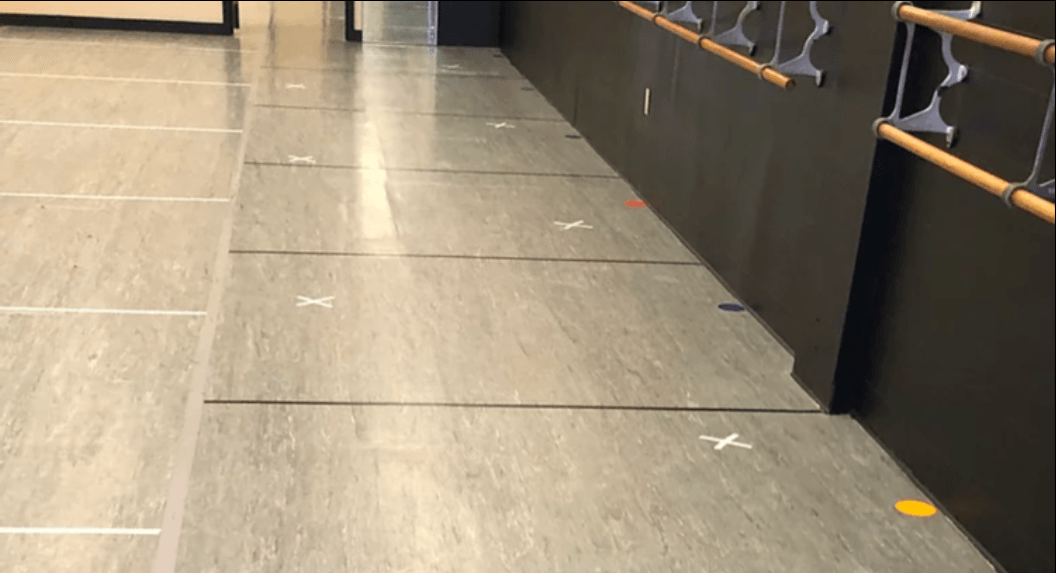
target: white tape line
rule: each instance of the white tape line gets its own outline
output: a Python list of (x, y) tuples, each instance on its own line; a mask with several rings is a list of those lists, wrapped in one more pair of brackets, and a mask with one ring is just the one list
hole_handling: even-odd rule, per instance
[(242, 129), (207, 128), (199, 127), (179, 127), (157, 126), (126, 125), (114, 124), (95, 124), (17, 120), (8, 120), (0, 119), (0, 124), (15, 125), (57, 127), (70, 127), (112, 129), (165, 131), (183, 132), (228, 133), (241, 133)]
[(103, 309), (81, 308), (37, 307), (0, 306), (0, 313), (23, 314), (91, 314), (132, 315), (182, 316), (203, 316), (207, 313), (203, 311), (150, 310), (128, 309)]
[(50, 79), (86, 80), (95, 81), (106, 81), (140, 83), (154, 83), (209, 86), (224, 86), (249, 87), (249, 83), (238, 83), (211, 81), (181, 80), (169, 79), (139, 78), (100, 76), (70, 75), (55, 74), (25, 73), (0, 72), (0, 77), (16, 77)]
[(309, 297), (298, 295), (297, 297), (298, 301), (296, 305), (298, 307), (303, 307), (313, 305), (320, 306), (326, 308), (333, 308), (333, 304), (334, 296), (329, 296), (317, 299), (313, 299)]
[(160, 529), (135, 529), (113, 528), (85, 528), (63, 527), (0, 527), (0, 534), (23, 535), (160, 535)]
[(4, 193), (0, 192), (0, 197), (21, 198), (64, 199), (89, 200), (114, 201), (139, 201), (162, 202), (205, 202), (224, 203), (229, 202), (229, 198), (187, 197), (161, 197), (139, 196), (119, 196), (59, 194), (23, 193)]
[(751, 445), (734, 441), (740, 436), (736, 432), (724, 438), (717, 438), (703, 435), (699, 436), (699, 439), (716, 442), (714, 449), (717, 450), (723, 450), (726, 446), (731, 445), (747, 449), (752, 449)]
[(586, 225), (583, 220), (579, 220), (571, 223), (567, 223), (556, 221), (554, 223), (555, 225), (562, 226), (564, 231), (574, 228), (593, 229), (592, 225)]

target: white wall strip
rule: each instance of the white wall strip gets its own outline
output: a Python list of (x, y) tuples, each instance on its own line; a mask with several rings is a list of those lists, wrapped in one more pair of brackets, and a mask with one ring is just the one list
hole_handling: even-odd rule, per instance
[(112, 528), (85, 528), (63, 527), (0, 527), (0, 534), (21, 535), (160, 535), (160, 529), (134, 529)]
[(102, 129), (144, 130), (163, 131), (186, 132), (225, 133), (241, 133), (242, 129), (207, 128), (199, 127), (142, 126), (138, 125), (104, 124), (71, 123), (63, 122), (52, 122), (21, 120), (10, 120), (0, 119), (0, 124), (13, 125), (59, 127), (97, 128)]
[(100, 314), (123, 315), (146, 315), (169, 316), (203, 316), (207, 313), (203, 311), (152, 310), (128, 309), (103, 309), (81, 308), (37, 307), (0, 306), (0, 313), (21, 314)]
[(225, 203), (229, 202), (229, 198), (189, 197), (174, 197), (126, 196), (122, 196), (59, 194), (23, 193), (12, 193), (0, 192), (0, 197), (21, 198), (56, 199), (85, 200), (116, 201), (136, 201), (159, 202), (194, 202)]
[(212, 81), (184, 80), (152, 78), (142, 78), (99, 76), (71, 75), (55, 74), (29, 73), (0, 72), (0, 77), (38, 78), (43, 79), (58, 79), (104, 81), (144, 83), (154, 83), (188, 85), (249, 87), (250, 83), (239, 83)]

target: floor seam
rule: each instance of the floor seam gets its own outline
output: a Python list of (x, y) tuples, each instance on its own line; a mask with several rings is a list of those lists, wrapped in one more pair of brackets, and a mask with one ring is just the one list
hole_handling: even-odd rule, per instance
[(399, 401), (314, 400), (214, 399), (203, 400), (206, 405), (250, 405), (273, 406), (332, 406), (373, 407), (403, 407), (469, 409), (561, 410), (620, 411), (642, 412), (731, 413), (785, 414), (828, 414), (822, 409), (727, 407), (637, 406), (626, 405), (518, 403)]
[(231, 249), (228, 254), (238, 255), (314, 256), (319, 257), (350, 258), (407, 258), (477, 260), (491, 261), (585, 263), (606, 264), (628, 264), (684, 266), (703, 267), (704, 265), (698, 261), (661, 261), (630, 259), (572, 258), (544, 257), (468, 255), (399, 253), (334, 252), (326, 251), (296, 251), (272, 250)]
[(277, 109), (291, 109), (313, 111), (328, 111), (344, 113), (368, 113), (402, 115), (415, 115), (426, 116), (471, 118), (522, 121), (531, 121), (557, 123), (566, 123), (565, 119), (560, 117), (540, 117), (506, 116), (499, 114), (469, 114), (404, 110), (369, 109), (365, 108), (345, 108), (335, 107), (301, 106), (284, 104), (254, 103), (257, 107)]
[(355, 74), (360, 71), (358, 68), (313, 68), (278, 66), (261, 66), (265, 69), (306, 71), (332, 73), (354, 74), (358, 77), (367, 78), (374, 76), (397, 76), (402, 75), (425, 76), (438, 76), (456, 78), (460, 77), (464, 78), (487, 79), (514, 81), (528, 81), (524, 78), (519, 76), (507, 76), (490, 74), (456, 73), (442, 73), (442, 71), (406, 71), (408, 72), (397, 71), (385, 73), (374, 72), (369, 74)]
[(247, 160), (244, 165), (321, 169), (336, 169), (374, 171), (400, 172), (440, 173), (487, 175), (506, 176), (523, 176), (595, 179), (612, 179), (623, 180), (619, 175), (589, 174), (561, 173), (517, 172), (505, 171), (491, 171), (456, 169), (401, 168), (386, 167), (382, 168), (352, 165), (291, 163)]

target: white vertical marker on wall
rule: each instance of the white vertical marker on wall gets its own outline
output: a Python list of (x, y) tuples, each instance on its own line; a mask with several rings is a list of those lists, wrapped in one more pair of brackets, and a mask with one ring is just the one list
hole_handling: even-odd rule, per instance
[(647, 116), (649, 115), (650, 108), (651, 92), (650, 88), (645, 88), (644, 95), (644, 99), (643, 114)]

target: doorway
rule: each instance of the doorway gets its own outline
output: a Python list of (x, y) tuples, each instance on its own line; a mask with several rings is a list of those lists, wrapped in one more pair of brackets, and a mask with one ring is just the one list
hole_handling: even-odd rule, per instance
[(434, 1), (372, 1), (363, 3), (363, 42), (374, 43), (435, 46), (437, 42), (438, 2)]

